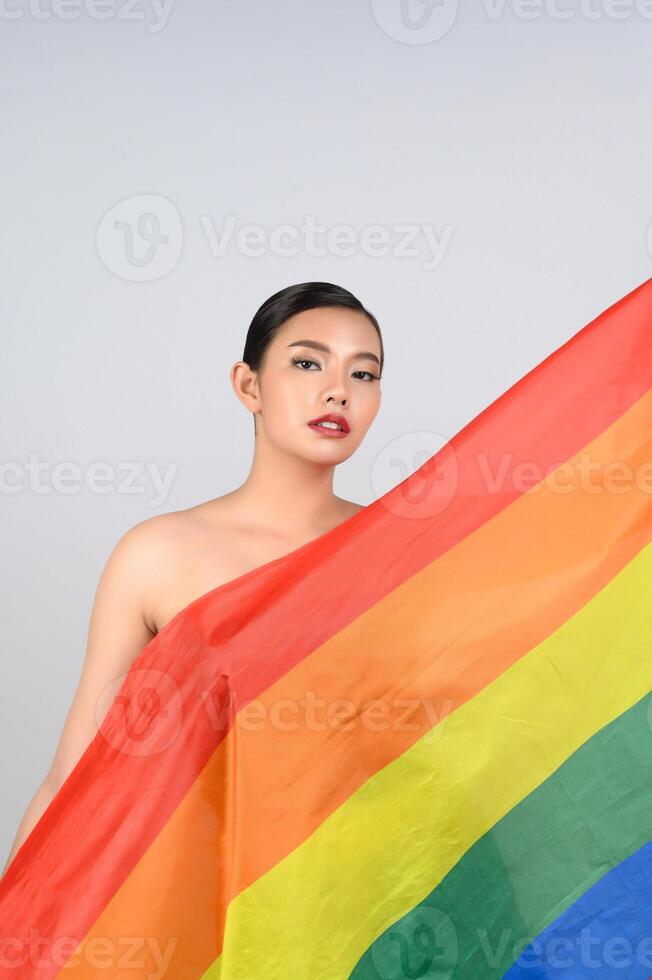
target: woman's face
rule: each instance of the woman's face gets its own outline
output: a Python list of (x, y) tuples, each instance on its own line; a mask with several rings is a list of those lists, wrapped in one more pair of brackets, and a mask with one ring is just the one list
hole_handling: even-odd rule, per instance
[[(282, 325), (267, 350), (252, 390), (257, 393), (257, 404), (250, 410), (257, 411), (258, 438), (265, 437), (287, 452), (312, 460), (335, 464), (351, 456), (360, 444), (380, 407), (380, 341), (374, 326), (363, 313), (336, 307), (329, 307), (305, 311), (293, 316)], [(309, 425), (312, 421), (328, 413), (340, 417), (344, 430), (332, 434), (330, 430)]]

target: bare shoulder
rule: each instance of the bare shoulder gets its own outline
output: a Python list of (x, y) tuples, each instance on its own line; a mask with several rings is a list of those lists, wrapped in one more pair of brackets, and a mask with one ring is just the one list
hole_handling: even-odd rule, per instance
[[(241, 510), (235, 493), (228, 493), (181, 510), (153, 516), (132, 527), (123, 537), (117, 547), (131, 554), (128, 564), (141, 583), (144, 619), (153, 633), (159, 632), (181, 610), (199, 596), (302, 544), (301, 540), (295, 543), (280, 540), (276, 534), (266, 535), (263, 529), (251, 523)], [(338, 497), (340, 512), (338, 524), (363, 509), (364, 505)]]
[(238, 541), (228, 494), (224, 496), (196, 504), (184, 509), (153, 516), (132, 527), (123, 537), (120, 547), (131, 549), (133, 555), (132, 566), (138, 568), (146, 581), (144, 600), (144, 616), (153, 633), (159, 632), (178, 612), (199, 596), (240, 573)]
[(175, 511), (154, 515), (139, 522), (126, 531), (117, 543), (116, 548), (135, 557), (139, 557), (145, 560), (157, 560), (170, 554), (181, 542), (192, 525), (192, 507), (184, 510)]
[(135, 574), (154, 577), (161, 566), (161, 562), (173, 556), (176, 548), (178, 548), (184, 535), (184, 528), (187, 522), (182, 511), (155, 515), (136, 524), (129, 529), (119, 538), (110, 555), (108, 564), (120, 564), (124, 570), (130, 569)]
[(154, 634), (159, 630), (157, 612), (161, 596), (174, 592), (180, 579), (187, 578), (192, 570), (193, 545), (200, 543), (199, 523), (194, 506), (149, 517), (134, 525), (122, 535), (115, 546), (107, 564), (107, 568), (112, 564), (120, 567), (123, 578), (133, 580), (133, 586), (140, 594), (144, 620)]

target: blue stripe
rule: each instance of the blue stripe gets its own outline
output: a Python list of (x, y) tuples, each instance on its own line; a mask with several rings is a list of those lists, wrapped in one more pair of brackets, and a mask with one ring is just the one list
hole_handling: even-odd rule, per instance
[[(652, 976), (652, 840), (609, 871), (528, 945), (504, 976), (510, 980), (630, 980), (650, 980)], [(613, 820), (618, 822), (618, 813), (613, 813)]]

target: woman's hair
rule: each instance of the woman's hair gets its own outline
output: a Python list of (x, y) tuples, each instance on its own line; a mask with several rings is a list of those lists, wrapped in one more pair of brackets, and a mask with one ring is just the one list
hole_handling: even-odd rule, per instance
[(337, 285), (326, 282), (307, 282), (289, 286), (272, 295), (260, 307), (255, 314), (248, 330), (242, 359), (253, 370), (259, 370), (268, 347), (281, 325), (292, 316), (307, 310), (323, 307), (340, 307), (350, 309), (365, 314), (376, 329), (380, 343), (380, 372), (382, 373), (384, 354), (381, 332), (377, 320), (351, 292)]

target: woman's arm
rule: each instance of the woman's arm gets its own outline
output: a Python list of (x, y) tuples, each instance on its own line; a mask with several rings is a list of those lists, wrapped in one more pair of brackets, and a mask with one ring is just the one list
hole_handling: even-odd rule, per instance
[(2, 874), (3, 876), (21, 844), (26, 838), (45, 810), (54, 795), (46, 777), (41, 784), (32, 798), (23, 816)]
[(151, 620), (149, 607), (156, 570), (156, 550), (159, 539), (158, 517), (153, 517), (131, 528), (117, 543), (107, 561), (98, 584), (91, 612), (86, 652), (76, 692), (64, 723), (59, 742), (48, 772), (32, 798), (21, 821), (3, 872), (3, 876), (17, 852), (95, 735), (110, 705), (112, 698), (99, 705), (102, 694), (120, 675), (124, 674), (147, 641), (154, 635), (148, 624)]

